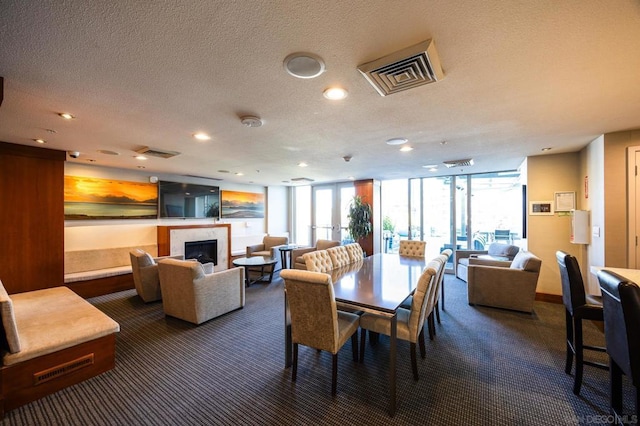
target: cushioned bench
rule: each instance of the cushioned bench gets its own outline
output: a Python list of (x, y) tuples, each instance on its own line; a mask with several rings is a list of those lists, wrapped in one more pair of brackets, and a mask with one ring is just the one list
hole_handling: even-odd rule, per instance
[(138, 248), (150, 253), (154, 258), (157, 254), (157, 244), (141, 246), (69, 251), (65, 252), (65, 269), (64, 284), (83, 297), (91, 297), (134, 288), (131, 263), (129, 253), (133, 250)]
[(118, 323), (66, 287), (58, 287), (15, 294), (9, 296), (0, 281), (0, 306), (2, 325), (0, 332), (2, 363), (0, 379), (1, 395), (0, 414), (112, 369), (115, 364), (115, 334), (120, 328)]

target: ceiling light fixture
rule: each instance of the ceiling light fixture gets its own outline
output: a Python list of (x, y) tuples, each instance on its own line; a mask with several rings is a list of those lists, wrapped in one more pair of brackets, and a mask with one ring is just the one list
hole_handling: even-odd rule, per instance
[(344, 89), (339, 87), (332, 87), (324, 90), (323, 95), (326, 98), (330, 100), (340, 100), (344, 99), (348, 96), (348, 92)]
[(397, 137), (395, 138), (387, 139), (386, 144), (391, 145), (401, 145), (408, 142), (408, 140), (407, 138)]
[(33, 141), (35, 141), (37, 143), (41, 144), (45, 144), (46, 142), (45, 140), (41, 139), (33, 139)]
[(263, 122), (259, 117), (255, 116), (244, 116), (240, 118), (242, 124), (246, 127), (261, 127), (263, 124)]
[(400, 151), (403, 152), (408, 152), (413, 150), (413, 147), (409, 146), (404, 146), (400, 148)]
[(202, 132), (199, 132), (194, 134), (193, 133), (193, 137), (198, 140), (205, 141), (205, 140), (209, 140), (212, 138), (206, 133)]
[(74, 119), (75, 117), (74, 115), (64, 112), (66, 113), (59, 113), (58, 115), (63, 118), (69, 120)]
[(241, 172), (236, 172), (235, 175), (239, 176), (243, 176), (245, 174)]
[(325, 64), (323, 60), (315, 54), (298, 52), (288, 55), (284, 60), (283, 64), (286, 72), (295, 77), (303, 79), (309, 79), (317, 77), (325, 71)]
[(549, 147), (544, 147), (546, 148), (542, 148), (541, 151), (546, 152), (544, 151), (549, 151), (553, 148)]
[(305, 162), (301, 162), (297, 164), (299, 165), (297, 166), (302, 167), (306, 167), (309, 165)]
[(142, 155), (137, 155), (139, 156), (134, 156), (135, 159), (143, 161), (148, 159), (146, 158), (148, 157), (146, 157)]
[(429, 169), (433, 168), (437, 168), (437, 165), (435, 164), (431, 164), (427, 165), (424, 165), (421, 167)]

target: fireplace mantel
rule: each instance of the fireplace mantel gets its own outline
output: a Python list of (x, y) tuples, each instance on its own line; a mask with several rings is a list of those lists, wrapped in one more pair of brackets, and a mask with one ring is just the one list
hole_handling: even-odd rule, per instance
[(206, 225), (191, 225), (157, 226), (158, 256), (165, 256), (184, 255), (184, 242), (214, 239), (218, 240), (218, 264), (215, 270), (229, 269), (231, 266), (231, 224), (208, 224)]

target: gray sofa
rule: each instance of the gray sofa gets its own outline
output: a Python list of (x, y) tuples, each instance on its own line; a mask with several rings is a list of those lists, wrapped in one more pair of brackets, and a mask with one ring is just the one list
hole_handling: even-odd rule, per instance
[(533, 309), (537, 283), (541, 267), (541, 260), (530, 252), (520, 251), (507, 266), (494, 266), (475, 264), (468, 264), (468, 303), (514, 310), (531, 313)]
[(519, 251), (519, 247), (514, 245), (498, 243), (493, 242), (488, 248), (488, 250), (455, 250), (455, 271), (456, 277), (466, 282), (468, 281), (468, 266), (471, 264), (479, 264), (489, 266), (510, 266), (511, 262)]

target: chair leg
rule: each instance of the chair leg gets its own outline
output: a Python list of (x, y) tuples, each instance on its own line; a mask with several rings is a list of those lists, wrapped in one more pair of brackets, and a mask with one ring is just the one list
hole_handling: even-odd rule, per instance
[(583, 376), (583, 342), (582, 323), (582, 319), (574, 317), (573, 324), (574, 322), (574, 328), (575, 352), (576, 364), (574, 385), (573, 392), (575, 395), (579, 395), (580, 390)]
[(573, 343), (574, 345), (573, 321), (572, 316), (569, 311), (565, 309), (566, 335), (566, 353), (565, 374), (570, 374), (571, 373), (574, 354), (574, 350)]
[(352, 334), (351, 338), (352, 348), (353, 362), (357, 362), (359, 358), (358, 355), (358, 332), (357, 330)]
[(337, 392), (337, 379), (338, 359), (338, 355), (337, 353), (332, 355), (332, 362), (332, 395), (335, 396)]
[(435, 309), (437, 321), (438, 324), (441, 324), (440, 315), (439, 302), (436, 302), (435, 307)]
[(293, 350), (292, 371), (292, 381), (295, 382), (297, 377), (297, 373), (298, 355), (298, 343), (294, 343), (293, 346)]
[(427, 324), (429, 335), (430, 340), (433, 340), (435, 331), (434, 330), (432, 314), (430, 314), (427, 318)]
[(445, 311), (445, 291), (444, 278), (441, 284), (441, 294), (442, 310)]
[(411, 362), (413, 374), (415, 380), (419, 380), (419, 378), (417, 366), (416, 345), (415, 343), (410, 343), (411, 358)]
[(379, 339), (379, 333), (373, 332), (374, 331), (369, 331), (369, 336), (370, 344), (371, 346), (375, 346), (378, 343)]
[(621, 415), (623, 406), (622, 395), (622, 371), (618, 364), (610, 358), (610, 374), (609, 372), (610, 380), (610, 408), (613, 415), (617, 417)]
[(360, 350), (359, 357), (360, 363), (363, 363), (364, 359), (365, 346), (366, 340), (367, 330), (363, 329), (361, 329), (360, 346)]
[(421, 357), (423, 360), (426, 356), (426, 350), (424, 336), (424, 325), (418, 336), (419, 345)]

